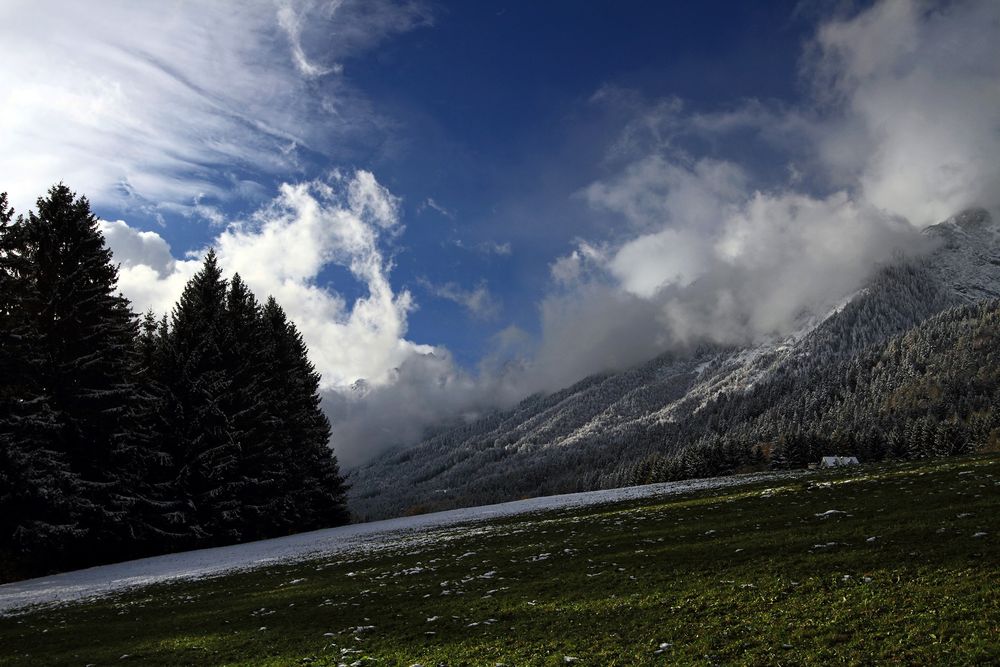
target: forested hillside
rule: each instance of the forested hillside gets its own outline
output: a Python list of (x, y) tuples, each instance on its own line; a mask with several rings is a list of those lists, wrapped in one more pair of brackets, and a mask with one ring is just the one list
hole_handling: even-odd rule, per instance
[[(1000, 297), (1000, 233), (985, 211), (975, 209), (926, 230), (934, 249), (919, 259), (903, 260), (882, 269), (866, 287), (834, 311), (805, 319), (801, 329), (789, 336), (738, 350), (707, 346), (665, 355), (631, 370), (589, 378), (556, 394), (532, 397), (514, 408), (437, 433), (415, 448), (388, 454), (351, 476), (353, 509), (364, 517), (654, 481), (725, 473), (747, 465), (801, 464), (825, 454), (854, 453), (867, 460), (889, 456), (920, 456), (990, 445), (994, 438), (996, 377), (978, 370), (991, 365), (1000, 345), (990, 328), (996, 326), (996, 298)], [(877, 376), (867, 376), (869, 366), (877, 366)], [(976, 371), (978, 381), (964, 375)]]

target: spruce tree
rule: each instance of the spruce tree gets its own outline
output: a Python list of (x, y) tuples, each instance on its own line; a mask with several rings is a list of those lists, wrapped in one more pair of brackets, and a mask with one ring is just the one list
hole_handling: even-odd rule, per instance
[(38, 302), (31, 276), (30, 255), (22, 219), (13, 222), (13, 210), (8, 206), (6, 194), (0, 195), (0, 551), (8, 552), (8, 560), (20, 562), (25, 569), (44, 569), (60, 562), (70, 547), (84, 533), (78, 524), (79, 501), (79, 479), (71, 470), (65, 454), (56, 448), (59, 427), (49, 394), (41, 379), (41, 366), (46, 357), (39, 345), (38, 333), (27, 314), (27, 306)]
[(144, 552), (159, 552), (175, 549), (184, 544), (190, 536), (182, 506), (178, 498), (176, 483), (178, 469), (173, 454), (178, 436), (179, 415), (175, 398), (163, 380), (170, 360), (168, 356), (168, 328), (166, 314), (158, 321), (151, 309), (143, 316), (136, 344), (136, 366), (135, 373), (139, 390), (144, 398), (138, 422), (137, 436), (145, 450), (147, 459), (143, 484), (149, 517), (149, 533), (143, 547)]
[(195, 538), (218, 544), (240, 540), (240, 445), (234, 439), (230, 419), (226, 412), (232, 386), (232, 377), (224, 348), (226, 344), (226, 282), (223, 278), (214, 251), (209, 251), (198, 273), (188, 282), (174, 311), (167, 342), (168, 362), (165, 366), (163, 379), (176, 404), (177, 430), (172, 456), (177, 468), (176, 489), (184, 511), (183, 520)]
[(319, 375), (308, 358), (308, 351), (301, 335), (274, 299), (270, 296), (263, 309), (264, 330), (266, 337), (266, 357), (269, 361), (267, 399), (275, 418), (273, 425), (276, 429), (273, 435), (289, 463), (289, 497), (294, 513), (288, 522), (298, 531), (344, 524), (350, 519), (345, 502), (346, 488), (336, 459), (329, 446), (331, 426), (320, 406)]
[(287, 533), (290, 527), (288, 523), (291, 513), (289, 502), (286, 453), (280, 446), (280, 421), (266, 397), (266, 387), (270, 366), (266, 356), (262, 311), (254, 295), (236, 273), (230, 281), (227, 293), (224, 336), (226, 341), (224, 352), (225, 362), (232, 380), (224, 409), (229, 418), (232, 436), (240, 446), (240, 502), (243, 539), (259, 539)]
[(117, 293), (117, 272), (88, 202), (59, 183), (37, 202), (37, 209), (16, 224), (23, 261), (24, 298), (18, 306), (18, 317), (34, 338), (33, 350), (20, 355), (29, 363), (38, 406), (31, 408), (31, 417), (41, 429), (43, 422), (54, 419), (55, 429), (45, 438), (35, 438), (35, 445), (58, 454), (59, 461), (68, 465), (80, 488), (73, 500), (77, 528), (87, 528), (89, 550), (78, 558), (83, 562), (127, 554), (135, 539), (144, 534), (141, 488), (144, 452), (134, 437), (140, 398), (133, 379), (133, 344), (138, 326), (126, 300)]

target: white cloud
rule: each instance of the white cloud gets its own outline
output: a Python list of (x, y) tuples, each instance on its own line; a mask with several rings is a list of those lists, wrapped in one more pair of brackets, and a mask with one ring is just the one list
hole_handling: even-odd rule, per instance
[(969, 206), (997, 207), (1000, 203), (1000, 91), (1000, 4), (991, 0), (965, 1), (933, 6), (913, 0), (887, 0), (849, 20), (826, 23), (818, 32), (812, 66), (825, 99), (830, 97), (840, 118), (822, 133), (821, 158), (832, 167), (855, 175), (860, 196), (875, 206), (905, 217), (914, 225), (927, 226)]
[(577, 247), (569, 254), (558, 258), (550, 264), (550, 275), (558, 286), (571, 287), (577, 284), (587, 277), (595, 267), (600, 268), (607, 263), (605, 251), (581, 239), (576, 239)]
[[(435, 348), (406, 341), (407, 315), (414, 305), (409, 291), (394, 292), (389, 280), (389, 266), (381, 248), (382, 237), (399, 233), (398, 202), (369, 172), (359, 171), (351, 177), (335, 176), (331, 180), (282, 185), (278, 197), (247, 221), (232, 223), (213, 240), (222, 266), (228, 276), (237, 271), (260, 299), (273, 294), (302, 332), (325, 388), (344, 388), (361, 378), (376, 386), (393, 381), (395, 371), (409, 356), (433, 353)], [(164, 313), (178, 298), (185, 283), (200, 265), (200, 259), (175, 260), (164, 240), (153, 232), (139, 232), (121, 221), (101, 223), (115, 260), (122, 264), (119, 286), (139, 310), (150, 308)], [(365, 287), (366, 294), (349, 305), (340, 294), (318, 282), (319, 275), (329, 265), (343, 266)]]
[(435, 211), (445, 217), (453, 220), (455, 217), (453, 213), (440, 204), (433, 198), (428, 198), (422, 202), (418, 208), (418, 213), (423, 211), (429, 208)]
[(480, 248), (484, 250), (487, 254), (494, 254), (500, 256), (509, 256), (512, 252), (512, 244), (509, 242), (486, 241), (480, 244)]
[[(740, 344), (793, 330), (807, 316), (825, 311), (861, 285), (878, 265), (924, 247), (917, 230), (971, 206), (1000, 207), (1000, 23), (1000, 5), (986, 0), (950, 3), (940, 8), (909, 0), (886, 0), (850, 18), (824, 22), (811, 43), (802, 73), (816, 85), (814, 97), (790, 109), (752, 100), (720, 111), (687, 112), (679, 99), (648, 101), (632, 91), (605, 85), (591, 100), (630, 117), (608, 151), (609, 175), (585, 187), (578, 195), (610, 221), (606, 240), (588, 243), (576, 240), (574, 250), (550, 266), (556, 288), (542, 300), (543, 336), (531, 365), (541, 384), (550, 386), (618, 363), (632, 363), (671, 346), (701, 340)], [(748, 143), (785, 162), (765, 178), (731, 155), (726, 147)], [(691, 146), (704, 147), (705, 155), (691, 155)]]
[(454, 239), (450, 242), (456, 247), (471, 251), (475, 251), (488, 256), (494, 255), (500, 257), (509, 257), (514, 249), (510, 241), (500, 242), (493, 240), (487, 240), (471, 245), (467, 244), (460, 239)]
[(302, 34), (303, 24), (308, 18), (305, 11), (289, 2), (283, 2), (278, 5), (277, 14), (279, 25), (285, 32), (289, 40), (291, 52), (295, 65), (299, 72), (308, 78), (317, 77), (332, 73), (338, 73), (342, 72), (342, 67), (336, 63), (326, 66), (313, 63), (306, 55), (302, 41)]
[(129, 226), (125, 221), (100, 221), (99, 226), (113, 254), (113, 261), (120, 264), (118, 287), (132, 302), (134, 309), (140, 313), (151, 309), (158, 315), (169, 312), (172, 308), (187, 281), (196, 273), (201, 263), (200, 259), (175, 259), (167, 242), (155, 232), (137, 230)]
[(710, 228), (718, 224), (728, 204), (744, 196), (747, 188), (745, 175), (740, 167), (730, 162), (711, 159), (701, 159), (689, 167), (659, 154), (654, 154), (642, 158), (628, 165), (621, 174), (607, 181), (594, 182), (581, 193), (584, 199), (592, 206), (620, 214), (631, 226), (641, 229), (657, 228), (665, 223), (690, 228)]
[(566, 386), (590, 374), (626, 367), (650, 359), (666, 349), (670, 342), (663, 327), (657, 324), (660, 315), (656, 302), (638, 297), (611, 284), (596, 279), (581, 282), (572, 289), (547, 295), (540, 305), (542, 336), (523, 364), (523, 371), (517, 377), (517, 386), (527, 393), (538, 391), (552, 391)]
[(524, 378), (526, 388), (553, 390), (588, 374), (638, 363), (669, 349), (707, 341), (725, 344), (744, 344), (794, 330), (811, 316), (828, 311), (846, 295), (862, 286), (874, 269), (897, 253), (917, 253), (924, 247), (920, 236), (911, 226), (872, 207), (857, 204), (842, 191), (821, 199), (797, 193), (750, 193), (708, 229), (663, 227), (599, 251), (584, 243), (552, 265), (552, 275), (561, 288), (550, 292), (542, 301), (542, 336)]
[(621, 246), (607, 265), (608, 270), (617, 278), (624, 290), (641, 297), (650, 298), (667, 285), (687, 286), (702, 275), (706, 269), (703, 259), (710, 240), (693, 231), (687, 230), (664, 229), (657, 232), (636, 238)]
[[(386, 36), (427, 22), (416, 5), (392, 5), (386, 2), (292, 2), (207, 3), (184, 0), (157, 3), (110, 0), (82, 3), (47, 0), (10, 0), (0, 5), (0, 142), (0, 181), (22, 211), (53, 183), (62, 180), (97, 203), (170, 208), (196, 216), (203, 199), (228, 200), (245, 193), (239, 173), (285, 176), (301, 172), (300, 147), (322, 153), (332, 150), (338, 138), (379, 121), (341, 77), (315, 78), (336, 67), (314, 63), (331, 62), (373, 45)], [(324, 34), (322, 50), (317, 37)]]
[(522, 395), (519, 390), (506, 386), (501, 376), (474, 376), (459, 370), (446, 350), (438, 350), (433, 353), (410, 355), (394, 369), (391, 382), (359, 392), (346, 391), (326, 392), (324, 405), (333, 425), (332, 441), (342, 465), (349, 467), (365, 462), (393, 446), (411, 444), (419, 440), (425, 429), (442, 421), (474, 417), (486, 410), (509, 403)]
[(581, 278), (583, 258), (578, 250), (574, 250), (568, 255), (557, 258), (550, 266), (550, 272), (553, 279), (557, 284), (566, 285), (573, 285)]

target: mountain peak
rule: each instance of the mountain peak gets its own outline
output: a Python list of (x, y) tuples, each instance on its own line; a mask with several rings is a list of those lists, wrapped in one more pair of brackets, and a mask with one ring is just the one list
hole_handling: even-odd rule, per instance
[(970, 208), (923, 231), (927, 236), (938, 241), (941, 245), (928, 257), (927, 264), (962, 300), (971, 301), (1000, 297), (1000, 228), (989, 212), (981, 208)]
[(923, 232), (930, 237), (944, 239), (946, 246), (950, 247), (961, 244), (965, 240), (985, 240), (992, 242), (1000, 241), (1000, 227), (987, 210), (980, 208), (969, 208), (955, 215), (942, 222), (926, 228)]

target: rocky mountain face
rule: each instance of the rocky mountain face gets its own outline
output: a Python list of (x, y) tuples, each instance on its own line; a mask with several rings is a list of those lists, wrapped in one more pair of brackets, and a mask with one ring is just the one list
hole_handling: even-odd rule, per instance
[[(350, 475), (350, 503), (357, 516), (367, 519), (540, 495), (611, 487), (666, 478), (722, 473), (753, 462), (792, 456), (791, 449), (830, 447), (860, 451), (869, 457), (895, 455), (877, 443), (907, 426), (886, 423), (881, 394), (906, 383), (909, 371), (889, 369), (851, 415), (840, 414), (847, 395), (858, 390), (858, 367), (911, 337), (958, 335), (961, 327), (979, 326), (991, 317), (987, 311), (968, 311), (969, 305), (1000, 299), (1000, 226), (983, 210), (970, 210), (924, 231), (936, 249), (918, 260), (905, 260), (882, 269), (868, 285), (832, 311), (804, 322), (802, 328), (789, 336), (738, 349), (707, 345), (682, 352), (671, 352), (624, 371), (592, 376), (553, 394), (532, 396), (509, 410), (498, 411), (474, 422), (441, 429), (416, 446), (388, 453)], [(849, 433), (854, 423), (880, 424), (865, 443)], [(971, 406), (965, 415), (935, 417), (934, 424), (969, 421)], [(966, 314), (942, 324), (934, 316), (953, 311)], [(962, 363), (983, 350), (977, 347), (959, 360), (948, 355), (947, 364)], [(925, 417), (912, 411), (896, 418), (911, 421)], [(836, 432), (843, 440), (823, 441), (825, 431)], [(807, 432), (813, 445), (800, 445)]]

